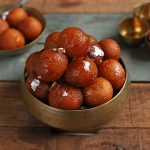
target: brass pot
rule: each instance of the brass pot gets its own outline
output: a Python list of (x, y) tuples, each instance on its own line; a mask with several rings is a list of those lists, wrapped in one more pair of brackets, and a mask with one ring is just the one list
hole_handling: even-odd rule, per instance
[(46, 28), (46, 21), (42, 13), (40, 13), (37, 9), (28, 7), (23, 7), (28, 14), (28, 15), (33, 16), (38, 19), (41, 23), (43, 27), (43, 29), (40, 35), (35, 39), (29, 43), (24, 46), (24, 47), (11, 50), (0, 50), (0, 56), (7, 56), (20, 54), (25, 52), (29, 50), (33, 45), (37, 43), (37, 42), (42, 36), (43, 35)]
[(139, 17), (148, 21), (150, 25), (150, 3), (142, 3), (144, 4), (139, 4), (134, 7), (133, 13), (135, 17)]
[(129, 18), (128, 18), (121, 20), (119, 24), (118, 31), (120, 35), (126, 44), (130, 46), (138, 46), (144, 43), (145, 41), (145, 37), (147, 34), (149, 30), (149, 26), (148, 22), (143, 19), (142, 19), (138, 17), (131, 17)]
[[(57, 109), (43, 103), (35, 97), (32, 95), (30, 93), (26, 88), (25, 85), (25, 72), (23, 75), (21, 82), (21, 92), (23, 100), (24, 103), (28, 110), (37, 118), (44, 123), (52, 127), (53, 127), (68, 131), (81, 132), (95, 131), (99, 129), (102, 125), (109, 121), (114, 117), (121, 111), (125, 104), (128, 99), (128, 94), (130, 81), (127, 70), (124, 65), (125, 70), (126, 70), (126, 79), (124, 84), (122, 88), (117, 95), (113, 97), (110, 101), (99, 106), (87, 109), (79, 110), (65, 110)], [(125, 64), (121, 61), (123, 65)]]

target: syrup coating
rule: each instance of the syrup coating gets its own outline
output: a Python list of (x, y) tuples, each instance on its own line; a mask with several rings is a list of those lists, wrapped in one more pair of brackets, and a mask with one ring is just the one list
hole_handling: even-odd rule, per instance
[(1, 34), (0, 35), (0, 49), (6, 50), (10, 50), (24, 47), (25, 43), (25, 39), (21, 32), (18, 30), (13, 28), (9, 28), (9, 29), (5, 31)]
[(59, 47), (65, 48), (67, 55), (68, 56), (72, 58), (77, 57), (82, 57), (86, 55), (89, 50), (89, 48), (91, 44), (92, 41), (93, 43), (93, 38), (90, 37), (86, 34), (79, 28), (73, 27), (69, 27), (71, 28), (67, 28), (62, 31), (59, 38)]
[(79, 87), (84, 87), (86, 86), (96, 79), (98, 72), (97, 67), (93, 60), (89, 58), (85, 57), (80, 57), (82, 58), (77, 58), (73, 60), (72, 61), (69, 65), (65, 75), (65, 79), (68, 84), (73, 85)]
[(43, 29), (41, 22), (37, 19), (35, 17), (29, 16), (27, 17), (23, 20), (17, 24), (17, 28), (22, 32), (26, 39), (31, 41), (35, 39), (35, 38), (39, 36), (42, 31), (42, 27)]
[(98, 106), (110, 100), (113, 96), (113, 88), (110, 82), (107, 80), (101, 77), (98, 78), (91, 84), (84, 88), (83, 92), (84, 94), (84, 100), (86, 104), (90, 107), (93, 107)]
[(55, 81), (57, 80), (63, 75), (67, 68), (68, 64), (68, 60), (66, 56), (62, 53), (56, 52), (52, 50), (48, 49), (47, 49), (43, 51), (42, 52), (36, 66), (35, 71), (38, 76), (41, 76), (41, 80), (46, 81)]
[(13, 8), (7, 16), (6, 19), (10, 25), (12, 27), (16, 27), (19, 22), (25, 19), (28, 15), (24, 9), (22, 8)]
[(99, 46), (101, 47), (105, 54), (104, 59), (114, 59), (119, 60), (120, 58), (120, 54), (121, 52), (119, 44), (114, 40), (109, 38), (105, 38), (107, 39), (103, 39), (103, 40), (99, 42)]
[(66, 84), (57, 84), (53, 86), (52, 86), (50, 90), (49, 97), (48, 101), (50, 106), (61, 109), (69, 110), (73, 110), (80, 109), (81, 105), (83, 101), (83, 96), (81, 90), (78, 88), (73, 87)]
[(49, 89), (51, 84), (48, 82), (42, 81), (41, 82), (40, 77), (36, 77), (36, 75), (34, 74), (29, 74), (26, 80), (25, 87), (26, 85), (26, 87), (31, 93), (33, 95), (42, 101), (47, 101), (49, 93)]
[(126, 75), (125, 71), (123, 67), (117, 60), (113, 59), (109, 59), (104, 61), (103, 61), (101, 65), (98, 68), (100, 78), (101, 77), (103, 77), (107, 79), (112, 85), (115, 90), (116, 90), (120, 89), (123, 85), (125, 81)]

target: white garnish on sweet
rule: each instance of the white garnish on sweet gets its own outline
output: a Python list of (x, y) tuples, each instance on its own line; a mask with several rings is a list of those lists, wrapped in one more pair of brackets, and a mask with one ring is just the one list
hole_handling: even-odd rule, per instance
[(95, 57), (100, 56), (104, 56), (104, 52), (97, 46), (94, 45), (92, 48), (92, 49), (90, 54), (94, 57), (97, 56)]
[(68, 93), (65, 91), (63, 91), (62, 96), (66, 97), (67, 95), (68, 97)]
[(87, 71), (91, 70), (90, 69), (89, 66), (90, 68), (90, 63), (87, 61), (83, 61), (84, 65), (84, 69)]
[(58, 53), (60, 51), (61, 52), (66, 53), (66, 52), (65, 48), (58, 48)]
[(41, 79), (43, 77), (39, 76), (38, 75), (38, 79)]
[(118, 75), (120, 74), (120, 69), (116, 64), (115, 70), (115, 74)]
[(31, 87), (34, 92), (40, 84), (40, 81), (36, 79), (34, 79), (31, 83)]
[(57, 49), (55, 48), (51, 49), (54, 51), (57, 51)]

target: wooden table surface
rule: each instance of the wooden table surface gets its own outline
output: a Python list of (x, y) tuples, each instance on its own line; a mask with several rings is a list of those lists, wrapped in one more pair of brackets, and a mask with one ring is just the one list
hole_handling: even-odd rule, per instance
[[(50, 128), (44, 125), (37, 120), (25, 109), (23, 104), (19, 93), (20, 87), (19, 81), (0, 81), (0, 150), (67, 150), (132, 150), (150, 150), (150, 80), (144, 83), (140, 83), (136, 82), (132, 83), (130, 87), (129, 99), (127, 104), (122, 112), (115, 118), (110, 122), (101, 128), (97, 134), (86, 136), (75, 136), (57, 135), (52, 133)], [(94, 12), (103, 12), (114, 13), (118, 12), (120, 13), (131, 12), (134, 5), (141, 2), (149, 2), (149, 0), (128, 0), (124, 1), (120, 0), (114, 1), (116, 0), (30, 0), (26, 5), (35, 7), (39, 9), (44, 13), (48, 13), (50, 12), (54, 13), (61, 12), (71, 13)], [(4, 4), (4, 0), (0, 0), (0, 4)]]

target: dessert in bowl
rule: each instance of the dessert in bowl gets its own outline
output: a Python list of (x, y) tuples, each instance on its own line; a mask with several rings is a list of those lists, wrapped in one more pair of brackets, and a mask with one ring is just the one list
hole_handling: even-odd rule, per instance
[(69, 27), (60, 32), (56, 32), (52, 33), (46, 38), (44, 47), (45, 48), (32, 54), (27, 58), (21, 86), (23, 99), (24, 103), (31, 113), (44, 123), (56, 128), (71, 131), (88, 131), (97, 130), (100, 126), (113, 118), (122, 108), (127, 99), (128, 89), (130, 81), (129, 80), (126, 68), (123, 62), (120, 58), (120, 47), (116, 41), (110, 38), (104, 39), (99, 42), (92, 36), (87, 34), (82, 30), (76, 27)]

